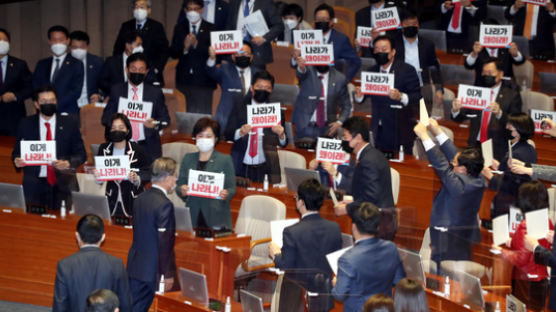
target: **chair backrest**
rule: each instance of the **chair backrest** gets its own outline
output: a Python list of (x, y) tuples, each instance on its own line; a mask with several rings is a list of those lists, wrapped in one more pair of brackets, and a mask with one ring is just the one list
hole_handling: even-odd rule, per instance
[(342, 241), (342, 249), (345, 248), (349, 247), (354, 245), (354, 239), (352, 235), (351, 234), (341, 233)]
[(539, 84), (539, 91), (542, 92), (553, 95), (554, 94), (556, 94), (556, 73), (540, 72), (538, 72)]
[(186, 102), (185, 97), (179, 90), (175, 89), (171, 89), (173, 93), (168, 93), (164, 92), (165, 101), (168, 111), (170, 118), (171, 118), (169, 126), (163, 130), (170, 132), (177, 129), (177, 121), (175, 116), (176, 112), (186, 112)]
[(500, 25), (505, 25), (509, 24), (509, 22), (506, 18), (504, 14), (504, 12), (506, 8), (506, 6), (496, 5), (487, 5), (487, 16), (496, 20), (497, 20)]
[(335, 30), (344, 34), (347, 35), (350, 40), (350, 43), (354, 42), (353, 41), (354, 36), (355, 32), (355, 28), (347, 22), (341, 19), (337, 19), (337, 20), (334, 25)]
[(175, 90), (176, 84), (176, 70), (178, 62), (178, 60), (171, 60), (166, 63), (163, 74), (165, 88), (174, 88)]
[(531, 109), (536, 109), (540, 110), (553, 111), (554, 109), (554, 104), (553, 99), (549, 96), (543, 93), (534, 91), (527, 90), (520, 92), (522, 100), (522, 112), (529, 113)]
[(355, 20), (355, 12), (352, 10), (346, 7), (342, 6), (333, 6), (335, 16), (338, 21), (342, 21), (346, 23), (349, 27), (350, 32), (345, 33), (349, 38), (353, 38), (356, 29)]
[[(297, 79), (295, 69), (290, 66), (291, 54), (291, 48), (289, 47), (279, 46), (274, 43), (272, 45), (272, 49), (274, 60), (274, 62), (267, 65), (267, 70), (272, 73), (276, 79), (275, 83), (295, 85), (297, 84)], [(289, 46), (293, 47), (292, 45)]]
[(433, 42), (435, 45), (436, 50), (438, 50), (446, 52), (447, 50), (446, 35), (444, 30), (426, 29), (420, 28), (419, 31), (419, 35)]
[(453, 100), (455, 99), (455, 93), (451, 90), (447, 88), (443, 88), (444, 91), (443, 98), (444, 115), (444, 119), (449, 120), (451, 120), (451, 115), (450, 117)]
[(440, 64), (441, 72), (444, 85), (453, 85), (464, 84), (473, 85), (475, 78), (475, 71), (466, 69), (463, 65), (448, 64)]
[(295, 138), (293, 132), (293, 125), (291, 121), (287, 121), (286, 123), (285, 121), (285, 128), (286, 136), (288, 141), (288, 145), (293, 146), (295, 146)]
[(288, 167), (291, 168), (306, 169), (306, 160), (304, 156), (298, 153), (291, 151), (283, 150), (279, 149), (278, 152), (280, 166), (281, 174), (281, 181), (285, 182), (286, 180), (285, 172), (284, 168)]
[(255, 240), (270, 237), (270, 221), (275, 220), (281, 220), (285, 219), (286, 208), (284, 203), (272, 197), (263, 195), (251, 195), (243, 198), (240, 208), (238, 218), (235, 225), (235, 232), (250, 235), (254, 241)]
[(521, 87), (525, 85), (527, 89), (531, 89), (533, 85), (534, 75), (534, 66), (532, 62), (527, 59), (523, 64), (519, 65), (512, 65), (513, 67), (514, 78), (517, 84)]
[(515, 35), (512, 37), (512, 41), (516, 43), (518, 47), (519, 50), (523, 56), (523, 57), (527, 59), (530, 55), (529, 46), (529, 39), (523, 36), (519, 36)]
[(394, 201), (394, 205), (398, 203), (400, 184), (400, 175), (398, 171), (393, 168), (390, 168), (391, 175), (392, 191)]
[(199, 151), (198, 150), (197, 146), (193, 144), (181, 142), (172, 142), (170, 143), (166, 143), (162, 145), (162, 155), (165, 157), (169, 157), (175, 160), (177, 164), (176, 172), (179, 172), (179, 167), (183, 158), (185, 154), (195, 152)]
[(284, 84), (278, 83), (274, 85), (273, 91), (269, 99), (269, 102), (279, 102), (283, 106), (287, 105), (288, 106), (294, 106), (299, 90), (297, 85), (289, 84)]
[(431, 251), (430, 242), (431, 244), (430, 237), (430, 229), (427, 227), (423, 236), (422, 242), (419, 253), (421, 256), (423, 260), (430, 260), (431, 256)]
[(98, 155), (98, 151), (99, 151), (100, 144), (90, 144), (90, 150), (92, 157), (92, 161), (94, 164), (94, 157)]
[(369, 68), (375, 65), (376, 65), (376, 60), (373, 58), (365, 57), (361, 57), (361, 62), (362, 62), (358, 72), (355, 76), (354, 80), (359, 80), (361, 77), (361, 72), (364, 71), (368, 71)]
[[(101, 123), (101, 119), (103, 111), (103, 107), (96, 106), (95, 104), (90, 104), (85, 106), (80, 109), (80, 120), (81, 126), (80, 130), (85, 147), (91, 144), (94, 144), (105, 141), (104, 135), (105, 127)], [(93, 156), (97, 154), (93, 154)]]
[(106, 185), (106, 181), (101, 184), (97, 183), (95, 178), (93, 174), (81, 173), (77, 172), (76, 177), (79, 188), (79, 192), (82, 193), (94, 195), (105, 195)]

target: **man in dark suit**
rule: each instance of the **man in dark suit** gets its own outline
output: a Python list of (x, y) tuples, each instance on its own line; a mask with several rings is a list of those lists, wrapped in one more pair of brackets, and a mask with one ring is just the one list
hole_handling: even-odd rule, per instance
[(486, 15), (486, 0), (462, 0), (455, 3), (450, 0), (437, 0), (436, 5), (441, 15), (441, 29), (446, 30), (446, 35), (448, 50), (457, 53), (467, 52), (472, 41), (473, 26), (478, 26), (480, 21), (484, 19)]
[(132, 122), (132, 140), (142, 146), (150, 157), (149, 163), (162, 155), (161, 143), (160, 138), (159, 131), (169, 125), (170, 121), (170, 117), (165, 103), (165, 99), (160, 88), (159, 88), (143, 82), (149, 71), (149, 65), (146, 56), (142, 53), (136, 53), (129, 56), (126, 62), (126, 72), (130, 82), (114, 85), (111, 89), (110, 97), (106, 107), (104, 109), (102, 117), (102, 124), (107, 125), (112, 115), (117, 112), (120, 98), (126, 98), (141, 102), (149, 102), (153, 103), (151, 117), (143, 123), (137, 122)]
[[(388, 96), (371, 95), (373, 117), (371, 121), (371, 130), (373, 133), (375, 145), (379, 150), (391, 153), (399, 150), (403, 145), (403, 151), (408, 154), (412, 154), (414, 139), (412, 128), (415, 123), (414, 116), (418, 110), (421, 93), (418, 76), (414, 67), (404, 62), (394, 59), (397, 52), (394, 48), (392, 39), (386, 36), (379, 36), (374, 40), (373, 45), (375, 55), (378, 64), (373, 66), (367, 71), (394, 74), (394, 89), (391, 89)], [(359, 86), (356, 90), (357, 95), (355, 101), (361, 103), (364, 99)]]
[(83, 85), (80, 97), (78, 100), (78, 105), (80, 108), (90, 103), (101, 102), (102, 97), (99, 88), (99, 80), (103, 65), (103, 59), (95, 55), (88, 53), (88, 51), (90, 40), (88, 34), (82, 31), (73, 31), (70, 35), (70, 41), (71, 55), (83, 63), (84, 69)]
[(171, 57), (179, 59), (176, 71), (176, 87), (186, 96), (186, 112), (212, 114), (212, 108), (213, 92), (216, 87), (215, 81), (208, 75), (206, 67), (206, 62), (209, 56), (208, 49), (211, 44), (210, 33), (216, 30), (214, 25), (201, 19), (204, 4), (203, 0), (185, 0), (185, 9), (187, 18), (183, 21), (175, 26), (170, 53)]
[(396, 246), (393, 242), (382, 240), (377, 237), (378, 229), (381, 222), (381, 215), (378, 208), (371, 203), (364, 202), (356, 206), (351, 216), (352, 222), (352, 231), (355, 241), (354, 246), (343, 254), (338, 260), (338, 272), (333, 281), (334, 287), (331, 292), (335, 299), (344, 302), (344, 311), (362, 311), (365, 303), (372, 295), (380, 293), (392, 297), (392, 287), (405, 277), (405, 271)]
[(221, 90), (221, 97), (215, 115), (215, 119), (219, 122), (224, 132), (227, 127), (228, 119), (230, 116), (234, 103), (243, 99), (249, 91), (249, 87), (254, 75), (261, 70), (252, 65), (253, 56), (252, 51), (252, 45), (245, 40), (241, 50), (231, 56), (232, 62), (224, 63), (216, 67), (216, 55), (213, 47), (209, 47), (209, 57), (207, 60), (207, 72), (209, 76), (220, 84)]
[(67, 49), (69, 44), (69, 34), (67, 28), (57, 25), (51, 27), (48, 31), (48, 42), (51, 48), (53, 56), (40, 60), (37, 64), (33, 76), (33, 88), (36, 89), (43, 86), (52, 85), (56, 90), (58, 100), (57, 105), (58, 112), (63, 112), (78, 115), (79, 109), (77, 101), (81, 95), (84, 74), (83, 63), (67, 53)]
[(129, 288), (128, 279), (122, 260), (102, 251), (100, 247), (106, 238), (103, 221), (99, 216), (89, 214), (82, 217), (77, 224), (76, 237), (80, 249), (78, 252), (58, 261), (54, 289), (53, 312), (72, 311), (85, 311), (88, 296), (95, 290), (100, 289), (112, 290), (119, 299), (119, 307), (122, 312), (126, 311), (130, 312), (132, 299)]
[(26, 112), (24, 100), (31, 96), (32, 90), (32, 76), (25, 61), (14, 57), (8, 54), (10, 49), (10, 35), (8, 31), (0, 28), (0, 135), (15, 136), (20, 120), (26, 116)]
[[(326, 255), (342, 248), (342, 240), (340, 228), (337, 223), (322, 218), (318, 212), (323, 204), (325, 191), (316, 179), (308, 179), (299, 184), (295, 199), (297, 211), (301, 214), (301, 222), (283, 229), (283, 244), (282, 248), (272, 241), (269, 246), (269, 256), (274, 259), (275, 267), (284, 270), (298, 270), (302, 273), (297, 276), (302, 283), (306, 283), (305, 288), (309, 291), (320, 293), (329, 293), (332, 274)], [(309, 300), (309, 311), (324, 310), (329, 311), (333, 306), (333, 302), (326, 297), (319, 300)]]
[[(284, 25), (276, 9), (272, 0), (230, 0), (228, 19), (226, 30), (243, 30), (244, 40), (252, 42), (253, 58), (253, 65), (265, 70), (266, 64), (273, 62), (273, 57), (271, 45), (271, 41), (275, 40), (284, 30)], [(269, 30), (265, 35), (252, 37), (249, 33), (244, 25), (245, 18), (258, 10), (261, 11)]]
[(255, 182), (263, 182), (265, 175), (267, 175), (270, 183), (280, 183), (281, 178), (279, 160), (277, 150), (277, 146), (286, 146), (287, 141), (283, 125), (285, 121), (283, 112), (281, 112), (281, 124), (275, 126), (271, 128), (254, 128), (247, 122), (247, 105), (266, 104), (274, 87), (274, 77), (266, 71), (255, 73), (252, 80), (249, 93), (240, 101), (235, 102), (227, 125), (226, 134), (226, 139), (234, 142), (231, 151), (231, 156), (234, 162), (235, 171), (237, 176), (248, 178)]
[[(24, 118), (20, 123), (12, 155), (12, 160), (17, 168), (23, 168), (23, 185), (26, 204), (33, 206), (43, 206), (58, 209), (64, 199), (67, 207), (71, 207), (71, 191), (77, 189), (74, 170), (86, 160), (86, 154), (77, 119), (63, 114), (57, 114), (57, 98), (55, 90), (49, 86), (38, 88), (34, 96), (34, 106), (40, 113)], [(24, 140), (47, 141), (56, 140), (56, 160), (51, 165), (33, 166), (26, 166), (21, 154), (20, 143)]]
[(514, 25), (514, 35), (519, 35), (524, 36), (529, 39), (530, 54), (537, 59), (546, 60), (554, 59), (555, 55), (555, 45), (553, 35), (553, 27), (556, 22), (556, 12), (553, 0), (548, 0), (545, 6), (530, 4), (519, 0), (515, 0), (510, 2), (505, 11), (505, 17)]
[(151, 0), (133, 0), (133, 14), (134, 18), (123, 23), (120, 28), (113, 50), (113, 56), (120, 55), (125, 49), (125, 42), (124, 38), (128, 32), (138, 31), (141, 34), (143, 51), (147, 56), (152, 65), (152, 70), (157, 82), (161, 85), (164, 83), (162, 74), (168, 58), (169, 54), (168, 50), (169, 44), (163, 25), (159, 22), (148, 17), (151, 13)]
[(430, 220), (430, 230), (432, 250), (432, 260), (437, 262), (438, 268), (442, 260), (470, 260), (472, 255), (472, 244), (480, 241), (481, 236), (478, 223), (478, 213), (486, 184), (481, 172), (484, 164), (484, 160), (479, 149), (473, 148), (467, 148), (458, 153), (454, 144), (442, 130), (434, 119), (429, 119), (429, 130), (435, 136), (440, 146), (436, 146), (428, 134), (427, 127), (421, 122), (415, 126), (415, 133), (423, 143), (428, 157), (436, 172), (442, 182), (442, 186), (434, 200)]
[[(221, 0), (204, 0), (204, 6), (202, 12), (202, 19), (207, 22), (215, 25), (217, 31), (221, 31), (226, 29), (227, 23), (228, 14), (229, 6), (228, 2)], [(186, 14), (185, 9), (187, 0), (183, 0), (182, 9), (178, 16), (177, 25), (185, 21), (186, 21)]]
[(334, 137), (344, 121), (350, 116), (352, 107), (351, 101), (348, 94), (347, 87), (348, 82), (343, 74), (337, 71), (334, 67), (327, 66), (306, 67), (304, 59), (300, 56), (296, 58), (297, 68), (296, 73), (299, 80), (300, 90), (295, 103), (292, 115), (292, 122), (296, 128), (296, 138), (311, 138), (316, 140), (319, 137)]
[(482, 46), (478, 41), (474, 43), (472, 52), (466, 57), (464, 64), (465, 68), (475, 70), (475, 85), (479, 86), (484, 84), (482, 77), (482, 69), (485, 61), (492, 57), (500, 59), (502, 63), (502, 68), (505, 78), (514, 79), (513, 70), (513, 65), (522, 65), (526, 60), (519, 51), (517, 44), (513, 41), (510, 45), (510, 48), (487, 48)]
[[(395, 1), (375, 0), (369, 0), (369, 6), (364, 7), (358, 10), (355, 15), (355, 26), (372, 27), (374, 22), (372, 17), (375, 10), (393, 7), (397, 6), (397, 3)], [(366, 47), (360, 47), (359, 43), (356, 38), (354, 41), (356, 47), (361, 50), (362, 54), (360, 56), (368, 58), (373, 57), (372, 46), (368, 48)], [(391, 30), (387, 32), (390, 36), (396, 36), (399, 31), (397, 30)], [(380, 35), (380, 32), (371, 32), (374, 36), (373, 39)]]
[(144, 192), (134, 201), (133, 220), (133, 242), (128, 255), (127, 269), (133, 300), (133, 312), (147, 312), (151, 304), (160, 282), (164, 281), (165, 290), (171, 290), (177, 282), (174, 247), (175, 235), (175, 227), (174, 206), (167, 196), (175, 189), (177, 177), (176, 163), (172, 158), (163, 157), (155, 160), (152, 167), (151, 178), (152, 185), (150, 189)]
[(502, 82), (502, 78), (504, 74), (502, 62), (496, 58), (489, 58), (484, 61), (482, 72), (483, 86), (491, 89), (491, 103), (487, 109), (482, 111), (463, 109), (459, 99), (454, 99), (452, 110), (452, 119), (457, 122), (462, 122), (467, 119), (470, 119), (470, 126), (468, 142), (468, 146), (480, 147), (481, 143), (491, 138), (493, 141), (493, 151), (495, 159), (502, 159), (507, 151), (508, 145), (504, 135), (504, 131), (508, 114), (521, 112), (522, 102), (520, 94), (512, 88), (504, 86)]

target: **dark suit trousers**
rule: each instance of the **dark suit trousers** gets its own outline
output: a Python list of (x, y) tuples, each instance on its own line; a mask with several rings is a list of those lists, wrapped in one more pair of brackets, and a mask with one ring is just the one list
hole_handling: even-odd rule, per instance
[(46, 178), (38, 178), (30, 180), (26, 180), (23, 184), (25, 201), (27, 205), (46, 207), (53, 209), (59, 209), (63, 199), (65, 201), (65, 205), (68, 209), (72, 206), (70, 194), (66, 191), (62, 191), (58, 185), (51, 186), (48, 182)]
[(130, 278), (129, 281), (130, 290), (132, 295), (133, 303), (132, 312), (148, 312), (154, 298), (155, 292), (157, 288), (157, 282), (146, 282)]
[(444, 260), (470, 260), (472, 251), (472, 242), (463, 237), (446, 232), (442, 232), (431, 227), (430, 230), (432, 250), (431, 259), (437, 263), (438, 270), (440, 270), (440, 262)]
[(213, 93), (214, 89), (209, 87), (177, 85), (177, 89), (185, 95), (186, 101), (186, 111), (189, 113), (193, 113), (212, 114), (212, 109)]
[(327, 137), (327, 134), (329, 130), (329, 129), (328, 125), (322, 128), (317, 127), (315, 124), (309, 123), (309, 125), (303, 128), (297, 129), (296, 128), (295, 134), (295, 138), (297, 139), (310, 138), (315, 140), (319, 137)]
[(454, 53), (464, 53), (469, 52), (470, 48), (472, 45), (468, 37), (470, 37), (462, 34), (453, 33), (446, 31), (447, 48), (449, 52)]

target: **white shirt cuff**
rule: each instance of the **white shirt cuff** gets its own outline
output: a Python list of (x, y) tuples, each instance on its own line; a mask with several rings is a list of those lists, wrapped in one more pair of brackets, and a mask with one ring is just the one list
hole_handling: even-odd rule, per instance
[(294, 58), (291, 58), (290, 60), (291, 66), (296, 67), (297, 65), (297, 64)]
[(400, 102), (405, 106), (407, 106), (409, 101), (408, 96), (406, 93), (401, 93), (401, 97)]
[(552, 17), (556, 17), (556, 10), (552, 11), (554, 12), (548, 12)]
[(469, 53), (466, 59), (466, 63), (470, 66), (473, 66), (474, 65), (476, 61), (478, 56), (477, 54), (477, 57), (473, 57), (472, 54), (473, 53)]
[(444, 3), (441, 5), (441, 10), (442, 14), (448, 13), (446, 12), (449, 10), (446, 9)]
[(439, 145), (441, 145), (446, 142), (446, 141), (450, 139), (449, 138), (444, 132), (441, 133), (436, 136), (437, 142), (438, 140)]
[(284, 146), (286, 142), (287, 138), (284, 132), (284, 139), (280, 139), (280, 136), (279, 139), (280, 145)]
[[(307, 70), (306, 66), (305, 68), (304, 66), (304, 70), (301, 70), (301, 67), (297, 66), (297, 71), (302, 74), (305, 74)], [(296, 63), (294, 63), (294, 66), (296, 66)]]
[(206, 63), (208, 67), (214, 67), (216, 65), (216, 61), (215, 59), (213, 60), (209, 58), (207, 59), (207, 63)]
[(339, 171), (336, 176), (337, 177), (334, 177), (335, 184), (338, 185), (341, 183), (342, 177), (342, 175)]
[(451, 113), (453, 118), (455, 118), (459, 115), (460, 111), (456, 112), (455, 113), (452, 109)]
[(523, 60), (523, 58), (522, 54), (518, 51), (518, 55), (515, 57), (512, 58), (517, 62), (519, 62)]
[(510, 15), (515, 15), (517, 11), (515, 8), (515, 4), (511, 6), (509, 12)]
[(359, 98), (356, 94), (354, 97), (354, 100), (358, 103), (362, 103), (364, 99), (364, 95), (363, 95), (360, 97)]
[(469, 13), (473, 16), (475, 15), (478, 9), (479, 8), (472, 5), (469, 7), (465, 7), (465, 8), (468, 12)]
[(422, 142), (425, 149), (425, 151), (429, 151), (431, 149), (435, 146), (435, 144), (433, 140), (429, 138), (429, 139), (426, 140)]
[(241, 137), (240, 133), (240, 129), (237, 129), (235, 132), (234, 136), (234, 140), (236, 140), (236, 141), (240, 139)]

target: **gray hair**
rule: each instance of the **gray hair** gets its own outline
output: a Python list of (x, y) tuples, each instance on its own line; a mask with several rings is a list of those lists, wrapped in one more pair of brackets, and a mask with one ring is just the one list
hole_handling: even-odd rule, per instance
[[(152, 3), (151, 0), (146, 0), (147, 4), (147, 7), (150, 8), (151, 8)], [(142, 1), (140, 0), (132, 0), (131, 3), (132, 1), (132, 6), (136, 6), (135, 5), (138, 1)]]
[(174, 175), (177, 167), (176, 162), (174, 159), (167, 157), (161, 157), (156, 159), (152, 165), (151, 174), (151, 182), (159, 182), (165, 179), (166, 177)]

